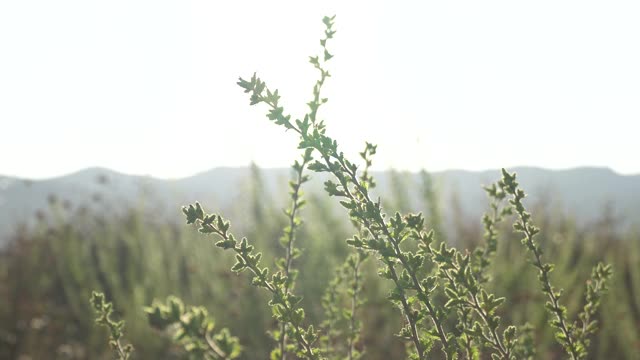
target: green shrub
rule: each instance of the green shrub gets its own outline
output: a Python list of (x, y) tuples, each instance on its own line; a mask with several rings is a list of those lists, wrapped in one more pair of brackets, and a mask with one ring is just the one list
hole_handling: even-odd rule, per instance
[[(538, 273), (541, 289), (548, 299), (544, 305), (552, 316), (548, 324), (555, 329), (555, 338), (571, 359), (586, 358), (591, 337), (598, 324), (593, 318), (600, 304), (600, 298), (612, 273), (610, 265), (597, 264), (586, 287), (585, 304), (576, 321), (569, 321), (566, 308), (561, 303), (562, 291), (551, 284), (553, 265), (543, 261), (543, 250), (535, 237), (540, 231), (532, 221), (522, 202), (526, 194), (519, 188), (515, 175), (503, 170), (503, 178), (496, 184), (487, 188), (493, 212), (485, 217), (486, 245), (472, 251), (462, 252), (435, 238), (433, 230), (426, 230), (423, 214), (385, 215), (380, 202), (370, 194), (370, 178), (359, 176), (358, 167), (339, 150), (337, 141), (327, 135), (324, 122), (317, 118), (318, 110), (328, 100), (321, 97), (322, 86), (330, 75), (325, 65), (333, 57), (327, 48), (327, 43), (334, 35), (333, 18), (325, 17), (325, 37), (320, 41), (323, 55), (310, 58), (310, 62), (319, 72), (319, 78), (313, 89), (313, 99), (308, 103), (309, 111), (303, 118), (293, 120), (280, 104), (277, 90), (273, 91), (255, 75), (249, 80), (240, 79), (238, 83), (250, 96), (250, 105), (265, 104), (269, 109), (267, 116), (271, 121), (298, 135), (300, 149), (304, 150), (304, 161), (294, 166), (300, 181), (305, 164), (310, 171), (330, 174), (333, 179), (325, 181), (325, 189), (329, 196), (337, 198), (361, 231), (346, 241), (358, 255), (349, 258), (348, 263), (354, 277), (351, 288), (354, 299), (347, 317), (351, 319), (351, 332), (357, 330), (358, 267), (365, 255), (374, 254), (380, 263), (379, 276), (392, 282), (393, 286), (388, 298), (401, 311), (405, 324), (397, 335), (412, 346), (408, 349), (411, 358), (426, 359), (434, 344), (446, 358), (478, 358), (483, 353), (491, 354), (491, 358), (510, 359), (532, 358), (534, 354), (531, 326), (502, 325), (498, 311), (505, 298), (489, 293), (484, 285), (490, 280), (487, 271), (497, 247), (495, 226), (503, 217), (515, 211), (514, 229), (522, 234), (522, 243), (531, 254), (531, 262)], [(183, 208), (188, 224), (197, 224), (200, 232), (218, 237), (216, 246), (235, 253), (236, 262), (231, 271), (252, 273), (254, 285), (271, 293), (270, 307), (282, 327), (276, 338), (280, 340), (279, 348), (272, 352), (272, 359), (284, 359), (288, 353), (311, 359), (340, 356), (332, 340), (335, 336), (335, 326), (339, 321), (336, 292), (340, 279), (332, 284), (324, 301), (328, 314), (324, 347), (321, 331), (306, 322), (300, 297), (294, 294), (292, 284), (296, 277), (290, 268), (292, 236), (299, 188), (302, 182), (292, 183), (293, 210), (288, 213), (291, 219), (284, 242), (288, 249), (284, 262), (273, 275), (260, 262), (262, 255), (244, 238), (238, 241), (230, 231), (230, 223), (217, 214), (208, 214), (198, 202)], [(352, 346), (357, 335), (350, 333), (346, 338), (349, 359), (359, 355)], [(417, 250), (407, 250), (406, 244), (417, 246)], [(508, 205), (500, 207), (504, 198), (509, 198)], [(285, 343), (288, 336), (292, 341), (288, 348)], [(366, 166), (371, 165), (365, 151)]]

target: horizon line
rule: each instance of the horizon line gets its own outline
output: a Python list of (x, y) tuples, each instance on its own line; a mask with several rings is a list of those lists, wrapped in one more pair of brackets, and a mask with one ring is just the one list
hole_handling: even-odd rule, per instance
[[(120, 175), (155, 179), (169, 181), (178, 181), (195, 177), (217, 170), (228, 169), (235, 169), (237, 170), (249, 168), (252, 164), (233, 166), (226, 165), (213, 167), (207, 170), (199, 171), (187, 176), (173, 177), (157, 176), (152, 174), (136, 173), (130, 173), (103, 166), (90, 166), (86, 167), (59, 175), (39, 177), (26, 177), (13, 175), (9, 175), (0, 173), (0, 179), (9, 179), (35, 182), (56, 180), (92, 171), (103, 171), (107, 173), (114, 173)], [(619, 176), (631, 177), (636, 176), (640, 176), (640, 172), (630, 173), (622, 173), (608, 166), (588, 165), (584, 165), (560, 168), (554, 168), (532, 165), (519, 165), (504, 167), (506, 169), (533, 169), (557, 172), (578, 170), (585, 169), (592, 169), (607, 170)], [(388, 167), (384, 169), (375, 168), (370, 171), (378, 173), (393, 171), (404, 173), (416, 174), (424, 170), (432, 174), (451, 172), (463, 172), (478, 173), (500, 171), (501, 168), (471, 169), (457, 168), (450, 168), (431, 171), (427, 169), (413, 170)], [(258, 168), (264, 170), (287, 170), (291, 167), (262, 167), (257, 165)]]

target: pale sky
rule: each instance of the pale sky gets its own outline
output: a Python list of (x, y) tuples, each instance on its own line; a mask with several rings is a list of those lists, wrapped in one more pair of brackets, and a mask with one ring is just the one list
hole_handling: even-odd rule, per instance
[(0, 174), (34, 178), (57, 176), (92, 166), (107, 167), (121, 172), (169, 178), (183, 177), (218, 166), (244, 166), (253, 161), (263, 167), (285, 167), (298, 157), (295, 135), (267, 121), (264, 107), (249, 107), (248, 96), (235, 84), (238, 76), (249, 77), (255, 71), (273, 88), (279, 88), (286, 110), (296, 118), (303, 114), (317, 74), (306, 59), (319, 51), (323, 15), (336, 14), (336, 40), (328, 45), (335, 56), (328, 66), (333, 75), (324, 93), (330, 100), (320, 115), (327, 121), (329, 132), (353, 158), (367, 140), (378, 144), (377, 168), (418, 169), (485, 169), (523, 165), (557, 168), (604, 165), (624, 174), (640, 174), (640, 1), (385, 1), (158, 1), (45, 1), (0, 1)]

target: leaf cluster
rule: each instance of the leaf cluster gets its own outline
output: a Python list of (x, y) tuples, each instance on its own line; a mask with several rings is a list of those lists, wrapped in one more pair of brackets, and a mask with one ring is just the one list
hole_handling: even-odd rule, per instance
[(235, 252), (236, 262), (231, 270), (238, 273), (245, 271), (250, 272), (253, 276), (252, 284), (257, 287), (262, 288), (271, 293), (272, 297), (270, 304), (274, 318), (280, 322), (287, 324), (288, 335), (296, 341), (296, 354), (312, 359), (319, 359), (319, 350), (314, 346), (319, 336), (313, 326), (303, 327), (305, 313), (300, 304), (302, 298), (292, 293), (289, 289), (290, 280), (281, 270), (269, 276), (269, 268), (260, 264), (262, 253), (254, 251), (254, 246), (250, 245), (246, 237), (239, 241), (229, 231), (230, 223), (217, 214), (206, 214), (200, 204), (196, 203), (183, 208), (188, 224), (198, 224), (200, 233), (217, 235), (219, 239), (215, 244), (219, 248)]
[(144, 309), (150, 325), (159, 330), (172, 332), (175, 342), (181, 345), (192, 358), (199, 359), (216, 359), (227, 360), (239, 358), (241, 352), (241, 347), (238, 338), (231, 336), (229, 330), (225, 328), (214, 334), (215, 322), (210, 317), (207, 310), (202, 307), (185, 307), (181, 300), (175, 297), (169, 297), (165, 303), (155, 301), (151, 306)]
[(134, 349), (130, 343), (125, 345), (121, 342), (124, 334), (124, 320), (117, 321), (110, 318), (113, 313), (113, 303), (106, 301), (105, 294), (95, 291), (91, 293), (90, 301), (92, 306), (97, 314), (96, 323), (107, 328), (109, 331), (109, 344), (113, 351), (116, 355), (118, 360), (129, 360)]

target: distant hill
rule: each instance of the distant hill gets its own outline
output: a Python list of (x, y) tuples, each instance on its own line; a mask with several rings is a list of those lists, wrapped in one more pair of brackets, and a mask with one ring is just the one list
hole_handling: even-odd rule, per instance
[[(149, 177), (128, 175), (101, 168), (90, 168), (61, 177), (38, 181), (0, 176), (0, 245), (6, 243), (8, 235), (20, 224), (33, 224), (37, 212), (47, 210), (50, 202), (56, 202), (65, 207), (76, 208), (83, 206), (116, 212), (131, 206), (140, 206), (177, 221), (183, 221), (178, 212), (181, 205), (198, 200), (213, 208), (226, 209), (235, 201), (243, 201), (243, 189), (247, 189), (251, 167), (217, 168), (186, 178), (175, 180), (166, 180)], [(529, 194), (528, 203), (533, 204), (543, 201), (552, 205), (553, 210), (574, 216), (579, 224), (594, 223), (602, 215), (605, 205), (616, 216), (620, 217), (619, 227), (624, 228), (640, 223), (640, 175), (627, 176), (618, 174), (607, 168), (580, 168), (565, 170), (549, 170), (537, 168), (522, 167), (509, 170), (517, 172), (520, 183)], [(480, 185), (492, 183), (500, 177), (498, 169), (479, 172), (452, 170), (432, 174), (446, 219), (455, 216), (479, 220), (487, 205), (487, 199)], [(394, 187), (405, 191), (413, 209), (420, 209), (419, 196), (411, 195), (419, 191), (420, 176), (415, 173), (395, 173), (386, 171), (374, 173), (378, 182), (378, 192), (384, 201), (391, 199)], [(271, 198), (280, 206), (284, 205), (290, 169), (259, 169), (265, 188)], [(312, 173), (313, 178), (310, 191), (322, 191), (323, 177)]]

